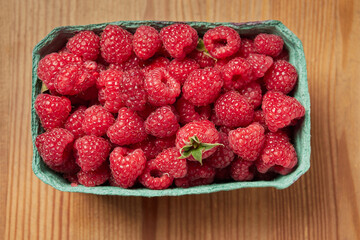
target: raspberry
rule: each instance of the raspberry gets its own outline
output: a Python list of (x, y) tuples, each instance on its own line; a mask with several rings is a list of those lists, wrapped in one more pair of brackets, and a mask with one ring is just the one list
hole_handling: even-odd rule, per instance
[(242, 38), (241, 41), (241, 45), (239, 50), (237, 54), (236, 55), (243, 58), (246, 58), (251, 54), (256, 52), (253, 40), (245, 38)]
[(183, 86), (183, 97), (191, 103), (196, 106), (204, 106), (209, 104), (215, 101), (219, 94), (223, 85), (223, 81), (221, 77), (220, 72), (214, 68), (207, 68), (205, 69), (198, 69), (191, 72), (188, 76)]
[(193, 105), (183, 97), (181, 97), (176, 103), (176, 107), (178, 114), (179, 112), (180, 119), (180, 123), (185, 124), (190, 123), (188, 122), (203, 120), (209, 119), (209, 118), (211, 114), (211, 107), (208, 105), (200, 107), (197, 107)]
[(120, 96), (123, 101), (127, 107), (135, 111), (141, 111), (145, 109), (145, 105), (147, 100), (147, 96), (146, 92), (144, 88), (144, 75), (141, 70), (129, 70), (131, 71), (124, 72), (121, 78), (120, 79)]
[(211, 184), (214, 180), (214, 177), (210, 178), (201, 178), (193, 180), (189, 180), (188, 176), (183, 178), (179, 178), (174, 180), (176, 186), (178, 187), (185, 188), (197, 186), (203, 185), (207, 185)]
[(229, 127), (243, 127), (248, 125), (252, 122), (254, 113), (253, 107), (246, 98), (236, 91), (229, 91), (218, 98), (215, 104), (215, 112), (218, 119), (222, 125)]
[(72, 184), (73, 187), (73, 184), (78, 184), (77, 172), (74, 173), (65, 173), (63, 174), (63, 178), (65, 179)]
[(252, 77), (253, 79), (257, 79), (263, 77), (268, 70), (272, 65), (273, 63), (273, 59), (270, 57), (265, 55), (257, 54), (253, 53), (248, 56), (247, 60), (250, 64), (252, 68)]
[(254, 170), (252, 167), (254, 163), (252, 162), (246, 161), (240, 158), (238, 158), (232, 162), (230, 169), (230, 174), (232, 178), (236, 181), (248, 181), (253, 179), (254, 177)]
[(234, 54), (239, 50), (241, 43), (241, 39), (238, 33), (233, 29), (229, 27), (223, 26), (219, 26), (209, 30), (204, 34), (203, 40), (206, 48), (212, 56), (218, 59), (222, 59), (230, 56)]
[(86, 135), (102, 136), (105, 135), (109, 127), (114, 124), (115, 120), (114, 116), (103, 107), (98, 105), (94, 105), (85, 110), (82, 128)]
[(66, 63), (67, 64), (73, 63), (74, 64), (83, 64), (83, 59), (82, 61), (81, 57), (75, 55), (75, 54), (68, 52), (61, 52), (63, 53), (59, 53), (62, 58)]
[(109, 69), (112, 69), (120, 71), (127, 71), (136, 69), (139, 70), (144, 66), (144, 62), (137, 56), (133, 53), (128, 60), (120, 64), (111, 64), (109, 65)]
[(196, 49), (192, 51), (188, 56), (193, 59), (199, 64), (200, 68), (213, 67), (214, 67), (215, 63), (215, 59), (204, 53), (206, 52), (202, 51), (199, 51)]
[(92, 136), (85, 136), (76, 140), (74, 146), (76, 162), (81, 168), (84, 171), (92, 171), (96, 169), (102, 165), (106, 160), (109, 155), (111, 148), (111, 144), (106, 140), (100, 137)]
[(271, 169), (275, 172), (281, 175), (287, 175), (294, 171), (294, 168), (285, 168), (281, 166), (275, 166)]
[(281, 37), (273, 34), (267, 34), (263, 33), (257, 35), (254, 40), (254, 45), (257, 53), (268, 55), (272, 57), (274, 57), (278, 56), (281, 52), (283, 48), (284, 42)]
[(39, 135), (36, 138), (35, 144), (37, 148), (39, 153), (43, 160), (49, 167), (60, 166), (66, 163), (72, 155), (72, 149), (74, 137), (68, 130), (60, 128), (54, 129)]
[(235, 130), (230, 131), (229, 136), (229, 145), (232, 150), (241, 158), (246, 161), (255, 161), (259, 156), (264, 145), (265, 139), (265, 129), (258, 123), (253, 123), (245, 128), (238, 128)]
[(44, 83), (49, 90), (55, 90), (54, 82), (56, 77), (60, 71), (67, 63), (61, 56), (60, 54), (56, 53), (52, 53), (47, 55), (39, 61), (37, 71), (38, 78)]
[(265, 121), (265, 117), (263, 112), (261, 109), (254, 112), (254, 117), (253, 121), (256, 122), (257, 122), (263, 126), (266, 131), (267, 129), (267, 127)]
[(155, 143), (155, 138), (151, 136), (150, 136), (143, 141), (142, 142), (131, 145), (131, 149), (141, 149), (143, 152), (147, 160), (153, 159), (163, 150), (158, 148)]
[(266, 74), (264, 78), (265, 83), (266, 87), (269, 91), (273, 90), (275, 91), (279, 91), (285, 94), (288, 94), (294, 87), (297, 81), (298, 76), (295, 67), (288, 62), (283, 60), (279, 60), (274, 63), (274, 64)]
[(75, 139), (76, 139), (85, 135), (85, 134), (82, 128), (82, 123), (85, 115), (84, 113), (86, 109), (86, 107), (84, 106), (80, 106), (68, 117), (64, 125), (65, 128), (73, 134)]
[(109, 167), (107, 163), (105, 163), (100, 166), (100, 167), (93, 171), (88, 171), (86, 172), (82, 170), (79, 172), (78, 172), (77, 176), (79, 183), (87, 187), (94, 187), (100, 185), (104, 183), (108, 180), (110, 176), (110, 172)]
[(165, 189), (171, 186), (171, 185), (173, 181), (173, 177), (169, 176), (169, 174), (161, 172), (156, 165), (154, 161), (155, 160), (151, 160), (147, 162), (146, 161), (146, 165), (145, 169), (139, 178), (139, 182), (146, 187), (154, 190), (158, 190)]
[(105, 109), (112, 113), (117, 113), (120, 108), (124, 106), (124, 104), (120, 96), (120, 90), (119, 83), (123, 73), (119, 71), (115, 70), (109, 69), (100, 73), (100, 77), (97, 80), (97, 86), (99, 90), (99, 100), (103, 105)]
[(39, 94), (36, 98), (34, 105), (37, 114), (41, 122), (42, 127), (46, 130), (50, 130), (55, 128), (62, 127), (65, 122), (71, 111), (71, 103), (69, 99), (65, 97), (54, 96), (47, 94)]
[(172, 147), (175, 147), (175, 135), (170, 137), (164, 138), (156, 138), (155, 141), (155, 145), (160, 151), (161, 153), (161, 150)]
[(215, 179), (222, 181), (227, 181), (231, 179), (230, 172), (231, 165), (229, 166), (224, 168), (220, 168), (216, 169), (216, 172)]
[(290, 125), (293, 120), (303, 117), (305, 114), (305, 109), (298, 100), (292, 97), (284, 95), (282, 92), (269, 91), (263, 96), (262, 109), (265, 117), (265, 121), (267, 126), (270, 131), (275, 132), (279, 129)]
[(111, 142), (121, 146), (123, 145), (134, 144), (145, 140), (147, 135), (145, 131), (144, 124), (143, 120), (133, 111), (124, 107), (119, 110), (117, 118), (115, 124), (108, 128), (107, 135), (109, 137)]
[(100, 48), (101, 46), (101, 56), (109, 63), (120, 64), (128, 60), (132, 53), (132, 43), (133, 37), (131, 33), (118, 26), (111, 25), (106, 26), (101, 35)]
[(149, 116), (144, 123), (145, 129), (147, 133), (159, 138), (168, 137), (174, 135), (180, 127), (177, 120), (175, 115), (172, 110), (169, 106), (164, 106), (157, 109), (152, 113)]
[(205, 161), (202, 165), (198, 162), (188, 161), (187, 163), (188, 167), (187, 176), (190, 181), (196, 180), (199, 179), (203, 179), (214, 178), (216, 173), (216, 170), (212, 167)]
[(96, 60), (98, 55), (100, 51), (100, 38), (94, 32), (90, 31), (83, 31), (78, 33), (73, 37), (69, 39), (66, 45), (66, 47), (69, 51), (85, 60)]
[(199, 64), (194, 60), (189, 58), (184, 58), (186, 59), (180, 60), (176, 59), (172, 60), (168, 66), (167, 65), (167, 69), (170, 74), (171, 75), (180, 82), (181, 86), (185, 81), (188, 75), (194, 70), (200, 68)]
[(238, 92), (245, 97), (246, 97), (249, 102), (249, 103), (253, 105), (254, 109), (256, 109), (261, 105), (262, 101), (262, 92), (260, 84), (256, 82), (251, 82), (251, 83), (247, 85)]
[(143, 72), (146, 73), (151, 71), (152, 70), (159, 68), (165, 68), (169, 65), (170, 61), (170, 60), (164, 57), (156, 57), (158, 58), (149, 59), (146, 63), (144, 69), (143, 67)]
[(243, 87), (249, 83), (252, 79), (252, 68), (250, 64), (246, 59), (240, 58), (234, 58), (225, 65), (222, 68), (222, 74), (224, 81), (224, 88), (232, 90), (233, 89), (238, 89)]
[(187, 172), (187, 163), (186, 159), (181, 159), (179, 158), (181, 155), (176, 147), (175, 147), (164, 149), (161, 153), (160, 152), (154, 160), (154, 164), (156, 165), (157, 169), (164, 173), (166, 173), (175, 178), (181, 178), (186, 176)]
[(148, 26), (142, 26), (138, 27), (134, 35), (133, 44), (134, 51), (136, 55), (140, 58), (144, 60), (148, 59), (151, 57), (158, 51), (162, 44), (159, 33), (158, 32), (155, 28)]
[(49, 166), (51, 169), (57, 172), (67, 174), (76, 174), (80, 169), (80, 167), (76, 164), (75, 160), (71, 155), (64, 163), (58, 166)]
[(138, 178), (145, 168), (146, 161), (146, 157), (141, 149), (137, 149), (132, 152), (124, 148), (120, 147), (116, 147), (110, 155), (110, 166), (113, 178), (115, 183), (119, 186), (123, 188), (128, 188), (132, 187), (135, 183), (136, 179)]
[(161, 29), (160, 34), (163, 44), (168, 53), (174, 58), (181, 59), (185, 58), (186, 55), (196, 48), (198, 39), (197, 31), (190, 26), (185, 24), (172, 24), (172, 25), (165, 27)]
[(141, 111), (137, 111), (137, 113), (143, 120), (147, 120), (146, 119), (153, 111), (155, 111), (156, 107), (151, 105), (152, 104), (146, 103), (144, 108), (145, 109)]
[(229, 58), (219, 59), (217, 60), (214, 67), (215, 68), (219, 71), (222, 72), (224, 68), (225, 65), (228, 64), (229, 61), (233, 59), (234, 58), (227, 57)]
[(227, 134), (223, 132), (219, 132), (220, 138), (220, 143), (224, 144), (222, 145), (224, 146), (219, 146), (215, 153), (210, 156), (210, 157), (206, 159), (207, 164), (212, 167), (215, 168), (224, 168), (228, 166), (232, 161), (234, 158), (234, 154), (229, 145), (228, 136)]
[(207, 120), (203, 120), (201, 121), (194, 121), (187, 124), (178, 130), (176, 137), (176, 147), (181, 150), (182, 156), (191, 158), (188, 160), (195, 160), (201, 163), (203, 159), (210, 157), (216, 150), (218, 144), (220, 140), (220, 136), (213, 123)]
[(148, 102), (155, 106), (162, 106), (172, 104), (176, 101), (176, 97), (178, 97), (181, 91), (179, 82), (174, 78), (163, 68), (159, 68), (148, 72), (145, 76), (145, 82), (144, 87), (148, 94)]

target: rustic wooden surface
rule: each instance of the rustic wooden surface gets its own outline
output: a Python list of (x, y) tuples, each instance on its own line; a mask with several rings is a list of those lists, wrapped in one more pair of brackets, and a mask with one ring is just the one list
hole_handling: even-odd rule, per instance
[[(132, 0), (110, 1), (80, 0), (76, 1), (34, 0), (24, 1), (2, 0), (0, 10), (1, 15), (0, 54), (0, 154), (0, 239), (198, 239), (360, 239), (360, 174), (360, 99), (358, 95), (360, 91), (360, 1), (352, 0), (307, 1), (269, 0), (239, 1), (184, 0), (180, 1)], [(33, 46), (55, 27), (62, 25), (88, 24), (120, 20), (145, 20), (226, 21), (241, 22), (255, 20), (278, 19), (295, 32), (303, 42), (308, 65), (308, 75), (312, 109), (312, 151), (310, 171), (291, 187), (285, 190), (265, 189), (250, 189), (196, 196), (156, 198), (115, 197), (62, 193), (46, 185), (36, 178), (31, 169), (32, 147), (30, 129), (31, 54)]]

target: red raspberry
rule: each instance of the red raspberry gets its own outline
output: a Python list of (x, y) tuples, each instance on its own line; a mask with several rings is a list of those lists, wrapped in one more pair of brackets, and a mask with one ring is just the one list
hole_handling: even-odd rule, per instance
[(85, 110), (82, 128), (86, 135), (102, 136), (105, 135), (109, 127), (114, 124), (115, 120), (114, 116), (103, 107), (98, 105), (94, 105)]
[(137, 113), (143, 120), (147, 120), (146, 119), (152, 112), (156, 110), (156, 107), (151, 105), (152, 104), (146, 103), (145, 106), (144, 110), (140, 111), (137, 111)]
[(96, 60), (98, 55), (100, 51), (100, 39), (98, 35), (91, 31), (83, 31), (78, 33), (73, 37), (69, 39), (66, 45), (66, 47), (69, 51), (78, 56), (83, 58), (85, 60)]
[(75, 54), (68, 52), (61, 52), (63, 53), (59, 53), (64, 61), (67, 63), (65, 64), (71, 64), (69, 63), (77, 64), (81, 64), (82, 66), (83, 62), (83, 59), (82, 61), (81, 57), (75, 55)]
[(258, 123), (253, 123), (245, 128), (238, 128), (235, 130), (230, 131), (229, 136), (229, 145), (232, 150), (241, 158), (246, 161), (255, 161), (259, 156), (264, 145), (265, 139), (265, 129)]
[(133, 44), (134, 51), (136, 55), (140, 58), (144, 60), (148, 59), (151, 57), (158, 51), (162, 44), (158, 31), (154, 28), (150, 26), (141, 26), (139, 27), (138, 27), (134, 35)]
[(279, 91), (285, 94), (288, 94), (294, 87), (297, 81), (298, 76), (295, 67), (288, 62), (283, 60), (280, 60), (274, 63), (274, 64), (266, 74), (264, 78), (265, 84), (267, 89), (270, 90)]
[(151, 160), (147, 162), (146, 163), (146, 167), (142, 174), (141, 174), (139, 178), (139, 182), (144, 186), (151, 189), (156, 190), (166, 189), (166, 188), (170, 187), (173, 181), (173, 177), (169, 176), (169, 174), (161, 172), (156, 165), (154, 161), (155, 160)]
[(227, 134), (223, 132), (219, 132), (220, 137), (221, 141), (219, 142), (223, 144), (223, 146), (219, 146), (215, 153), (210, 156), (210, 157), (206, 159), (207, 164), (212, 167), (215, 168), (224, 168), (228, 166), (232, 161), (234, 158), (234, 153), (230, 147), (229, 145), (228, 136)]
[(172, 76), (179, 81), (181, 85), (184, 84), (185, 80), (186, 80), (188, 75), (194, 70), (200, 68), (199, 64), (194, 60), (189, 58), (184, 58), (183, 60), (173, 59), (167, 67), (167, 69), (171, 76)]
[(257, 54), (253, 53), (252, 55), (251, 53), (247, 59), (247, 60), (250, 64), (252, 68), (252, 79), (257, 79), (263, 77), (268, 70), (272, 65), (273, 63), (273, 59), (270, 57), (265, 55)]
[(80, 169), (80, 167), (76, 164), (75, 160), (71, 155), (64, 163), (58, 166), (49, 166), (51, 169), (57, 172), (67, 174), (76, 174)]
[(101, 56), (109, 63), (119, 64), (124, 62), (129, 59), (132, 53), (132, 43), (133, 37), (131, 33), (118, 26), (111, 25), (106, 26), (101, 35), (100, 48), (101, 46)]
[[(195, 160), (201, 163), (203, 159), (210, 157), (216, 150), (218, 144), (220, 140), (220, 136), (213, 123), (207, 120), (203, 120), (201, 121), (194, 121), (187, 124), (178, 130), (176, 137), (176, 147), (181, 150), (182, 154), (186, 157), (190, 157), (189, 160)], [(192, 138), (197, 137), (197, 142)]]
[(144, 66), (144, 62), (137, 56), (133, 53), (128, 60), (120, 64), (111, 64), (109, 65), (109, 69), (112, 69), (120, 71), (127, 71), (136, 69), (139, 70)]
[(71, 111), (71, 103), (69, 99), (65, 97), (60, 97), (47, 94), (39, 94), (36, 98), (34, 105), (36, 112), (39, 117), (41, 124), (45, 130), (50, 130), (55, 128), (62, 127), (65, 122)]
[(218, 119), (222, 125), (229, 127), (243, 127), (249, 125), (253, 121), (253, 117), (254, 113), (253, 107), (246, 98), (236, 91), (229, 91), (222, 95), (218, 98), (215, 104), (215, 112)]
[(292, 97), (284, 95), (282, 92), (269, 91), (263, 96), (262, 109), (265, 117), (265, 121), (267, 126), (270, 131), (275, 132), (279, 129), (290, 125), (293, 120), (301, 118), (305, 115), (305, 109), (298, 100)]
[(155, 138), (151, 136), (150, 136), (143, 141), (142, 142), (131, 145), (131, 149), (141, 149), (143, 152), (147, 160), (153, 159), (163, 150), (158, 148), (155, 143)]
[(254, 109), (257, 109), (260, 105), (261, 107), (262, 99), (262, 92), (260, 84), (256, 82), (251, 82), (251, 83), (247, 85), (239, 91), (241, 95), (242, 95), (248, 99), (249, 103), (253, 105)]
[(251, 54), (256, 52), (254, 44), (254, 41), (250, 39), (244, 38), (242, 38), (241, 41), (241, 45), (239, 50), (237, 54), (236, 55), (243, 58), (246, 58)]
[(159, 68), (148, 72), (145, 76), (145, 82), (144, 87), (148, 94), (148, 102), (155, 106), (162, 106), (172, 104), (176, 101), (176, 97), (179, 96), (181, 91), (179, 82), (174, 78), (163, 68)]
[(158, 152), (160, 152), (164, 149), (172, 147), (175, 147), (175, 135), (170, 137), (164, 138), (156, 138), (155, 141), (155, 145), (160, 151)]
[(294, 171), (294, 168), (285, 168), (281, 166), (275, 166), (271, 169), (275, 172), (281, 175), (287, 175)]
[(191, 181), (198, 179), (203, 179), (214, 178), (216, 173), (216, 170), (212, 167), (205, 161), (202, 165), (198, 162), (188, 161), (187, 164), (188, 165), (187, 178)]
[(55, 90), (54, 81), (60, 71), (67, 63), (62, 57), (60, 54), (56, 53), (52, 53), (47, 55), (39, 61), (37, 71), (38, 78), (43, 81), (43, 82), (49, 90)]
[(200, 107), (197, 107), (192, 104), (183, 97), (181, 97), (176, 103), (176, 107), (178, 114), (179, 112), (180, 119), (180, 123), (185, 124), (190, 123), (188, 122), (203, 120), (209, 119), (209, 118), (211, 114), (211, 107), (208, 105)]
[(85, 134), (82, 128), (82, 123), (84, 119), (85, 114), (84, 113), (86, 109), (86, 107), (84, 106), (79, 106), (67, 119), (64, 125), (65, 129), (66, 129), (72, 133), (76, 139), (85, 135)]
[(120, 89), (119, 84), (123, 73), (119, 71), (109, 69), (100, 73), (100, 77), (97, 80), (97, 86), (99, 90), (99, 100), (104, 107), (106, 109), (110, 112), (113, 113), (117, 113), (120, 108), (124, 106), (124, 104), (120, 96)]
[(279, 36), (272, 34), (267, 34), (263, 33), (257, 35), (254, 40), (254, 45), (257, 53), (268, 55), (272, 57), (274, 57), (278, 56), (281, 52), (283, 48), (284, 43), (283, 39)]
[(179, 158), (181, 155), (176, 147), (171, 147), (173, 148), (169, 148), (165, 149), (159, 154), (157, 156), (154, 160), (154, 164), (156, 165), (157, 169), (164, 173), (166, 173), (175, 178), (181, 178), (186, 176), (187, 172), (187, 163), (186, 159), (181, 159)]
[(94, 187), (100, 185), (104, 183), (108, 180), (110, 176), (110, 172), (109, 167), (107, 163), (105, 163), (100, 166), (100, 167), (93, 171), (88, 171), (86, 172), (82, 170), (77, 174), (78, 179), (79, 183), (87, 187)]
[(144, 124), (143, 120), (133, 111), (124, 107), (119, 110), (117, 118), (115, 124), (110, 127), (107, 132), (107, 136), (109, 137), (111, 142), (121, 146), (124, 145), (134, 144), (145, 140), (147, 135), (145, 131)]
[(234, 58), (227, 57), (229, 58), (219, 59), (217, 60), (214, 67), (215, 68), (219, 71), (222, 72), (225, 66), (226, 65), (227, 65), (229, 61), (233, 59)]
[(188, 176), (183, 178), (179, 178), (174, 180), (174, 182), (177, 187), (185, 188), (197, 186), (203, 185), (207, 185), (211, 184), (214, 180), (214, 177), (210, 178), (201, 178), (193, 180), (189, 180)]
[(212, 56), (218, 59), (222, 59), (230, 56), (234, 54), (239, 50), (241, 43), (241, 39), (238, 33), (233, 29), (229, 27), (223, 26), (219, 26), (209, 30), (204, 34), (203, 40), (206, 48)]
[(231, 165), (229, 166), (224, 168), (220, 168), (216, 169), (216, 172), (215, 179), (222, 181), (227, 181), (231, 179), (230, 172)]
[(113, 178), (115, 183), (119, 186), (123, 188), (128, 188), (132, 187), (135, 183), (136, 179), (138, 178), (145, 168), (146, 161), (146, 157), (141, 149), (137, 149), (132, 152), (127, 149), (120, 147), (116, 147), (110, 155), (110, 166)]
[(169, 106), (164, 106), (157, 109), (152, 113), (149, 116), (144, 123), (145, 129), (147, 133), (159, 138), (168, 137), (176, 134), (176, 133), (180, 126), (179, 125), (175, 115), (172, 110)]
[(190, 26), (185, 24), (172, 24), (172, 25), (165, 27), (161, 29), (160, 34), (163, 44), (168, 53), (174, 58), (181, 59), (185, 58), (186, 55), (196, 48), (198, 40), (198, 36), (197, 31)]
[(234, 58), (225, 65), (222, 68), (222, 74), (224, 81), (224, 88), (232, 90), (233, 89), (237, 89), (241, 88), (245, 86), (251, 81), (253, 80), (252, 77), (252, 68), (250, 64), (246, 59), (240, 58)]
[(158, 58), (149, 59), (146, 63), (144, 69), (143, 67), (143, 72), (146, 73), (151, 71), (152, 70), (159, 68), (165, 68), (170, 64), (170, 60), (164, 57), (156, 57)]
[(183, 97), (191, 103), (196, 106), (204, 106), (209, 104), (215, 101), (219, 94), (223, 85), (223, 81), (221, 77), (220, 72), (214, 68), (207, 68), (205, 69), (199, 69), (195, 70), (189, 74), (183, 86)]
[(109, 155), (111, 148), (111, 144), (106, 140), (100, 137), (94, 136), (85, 136), (76, 140), (74, 146), (76, 162), (81, 168), (84, 171), (93, 171), (99, 167), (105, 162)]
[(254, 169), (251, 167), (255, 164), (252, 162), (246, 161), (240, 158), (238, 158), (232, 162), (230, 169), (230, 174), (232, 178), (236, 181), (248, 181), (253, 179), (254, 177)]
[(196, 49), (192, 51), (188, 56), (193, 59), (199, 64), (200, 68), (213, 67), (215, 66), (215, 59), (204, 53), (206, 52), (202, 51), (199, 51)]
[(129, 70), (131, 71), (124, 72), (121, 78), (120, 79), (120, 96), (123, 101), (127, 107), (135, 111), (141, 111), (145, 109), (145, 105), (147, 100), (147, 96), (146, 92), (144, 88), (144, 75), (141, 70)]
[(267, 127), (265, 121), (265, 117), (263, 111), (260, 109), (254, 112), (254, 117), (253, 121), (256, 122), (257, 122), (263, 126), (266, 131), (267, 129)]
[(36, 138), (35, 144), (41, 157), (46, 164), (51, 167), (60, 166), (66, 163), (72, 155), (72, 149), (74, 137), (68, 130), (60, 128), (54, 129), (39, 135)]

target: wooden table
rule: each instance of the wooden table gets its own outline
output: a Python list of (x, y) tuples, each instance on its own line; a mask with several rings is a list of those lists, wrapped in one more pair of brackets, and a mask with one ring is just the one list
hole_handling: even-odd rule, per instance
[[(152, 1), (97, 1), (93, 0), (65, 1), (46, 0), (10, 1), (2, 0), (1, 4), (0, 65), (0, 119), (0, 155), (0, 239), (210, 239), (360, 239), (360, 180), (359, 176), (360, 168), (360, 79), (360, 1), (352, 0), (306, 1), (269, 1), (265, 0), (247, 1), (189, 1)], [(263, 189), (248, 189), (196, 196), (154, 198), (116, 197), (63, 193), (46, 185), (36, 178), (31, 169), (32, 149), (30, 129), (31, 53), (36, 43), (57, 26), (96, 23), (120, 20), (144, 20), (227, 21), (239, 22), (256, 20), (279, 19), (303, 40), (308, 66), (308, 75), (312, 109), (312, 151), (310, 171), (287, 190)]]

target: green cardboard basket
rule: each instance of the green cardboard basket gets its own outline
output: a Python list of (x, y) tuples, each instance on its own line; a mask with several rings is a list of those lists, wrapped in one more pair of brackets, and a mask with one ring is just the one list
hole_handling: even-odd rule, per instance
[(217, 183), (209, 185), (186, 188), (177, 188), (162, 190), (152, 190), (144, 188), (130, 189), (126, 189), (110, 186), (85, 187), (81, 185), (74, 187), (59, 175), (47, 167), (42, 160), (35, 146), (35, 140), (38, 135), (42, 133), (42, 129), (34, 108), (34, 104), (36, 97), (41, 91), (42, 84), (37, 75), (37, 69), (39, 60), (47, 54), (59, 50), (64, 47), (68, 39), (73, 36), (76, 32), (83, 30), (92, 30), (99, 33), (109, 24), (119, 25), (131, 32), (135, 32), (136, 28), (142, 25), (149, 25), (158, 29), (172, 24), (175, 22), (161, 21), (125, 21), (79, 26), (67, 26), (55, 28), (42, 40), (34, 47), (32, 58), (32, 98), (31, 125), (33, 145), (33, 158), (32, 167), (35, 174), (40, 180), (61, 191), (87, 193), (102, 195), (137, 196), (151, 197), (160, 196), (175, 196), (193, 194), (201, 194), (245, 188), (262, 187), (274, 187), (278, 189), (283, 189), (288, 187), (292, 184), (310, 168), (310, 99), (308, 90), (306, 64), (302, 43), (294, 33), (293, 33), (279, 21), (271, 20), (266, 21), (241, 23), (227, 23), (185, 22), (196, 29), (201, 37), (208, 29), (218, 26), (228, 26), (236, 30), (243, 36), (261, 33), (272, 33), (282, 37), (289, 52), (290, 61), (296, 68), (299, 76), (297, 86), (294, 92), (295, 98), (299, 100), (306, 109), (305, 118), (300, 127), (296, 132), (294, 136), (295, 149), (298, 155), (298, 165), (295, 171), (288, 175), (284, 176), (279, 176), (275, 179), (270, 181), (258, 181)]

